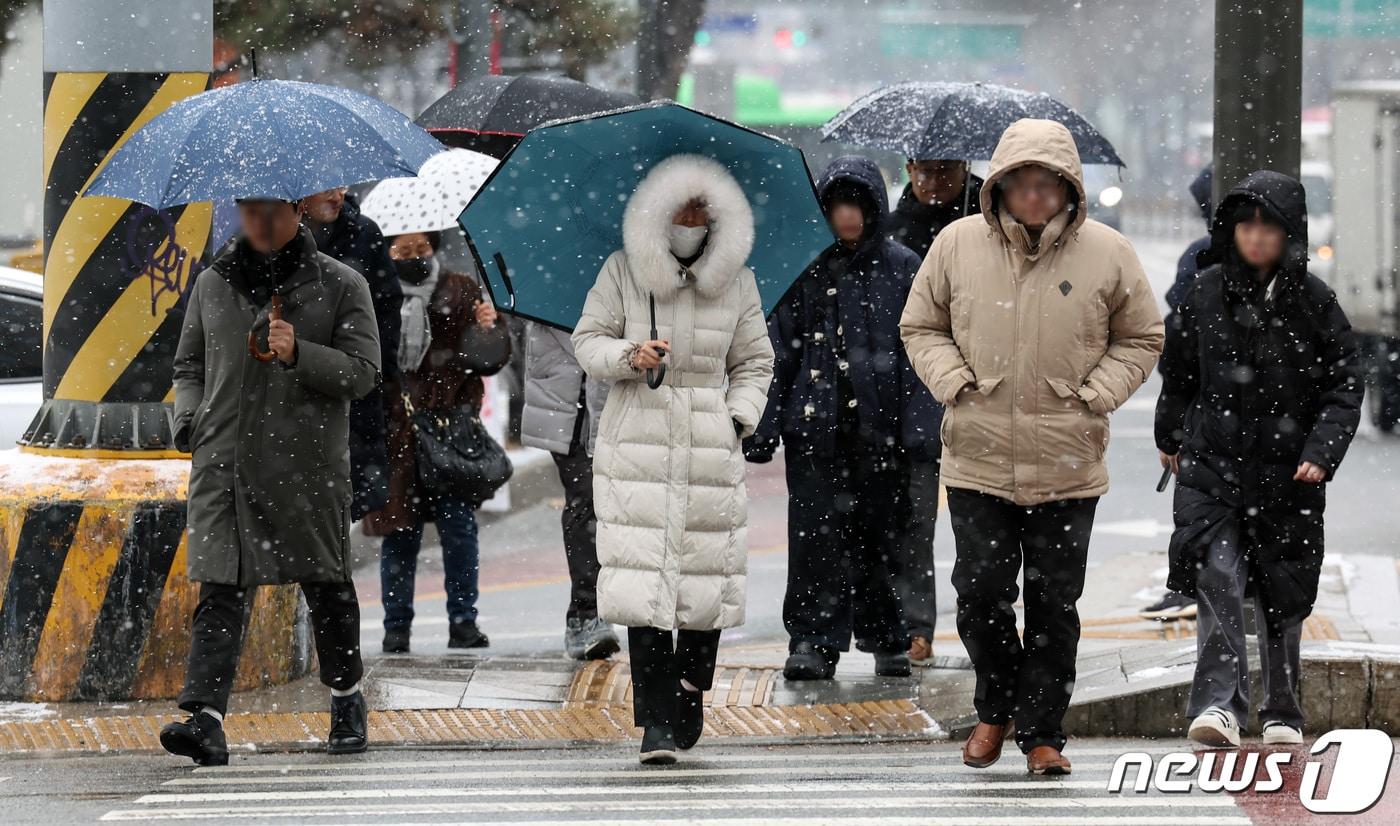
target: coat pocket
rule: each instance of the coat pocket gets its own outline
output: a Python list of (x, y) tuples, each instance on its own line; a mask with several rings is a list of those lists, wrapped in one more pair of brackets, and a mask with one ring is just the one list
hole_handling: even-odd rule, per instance
[(995, 425), (989, 420), (997, 415), (991, 396), (1004, 379), (1003, 375), (976, 380), (975, 387), (960, 394), (956, 403), (946, 408), (939, 434), (944, 446), (956, 455), (970, 457), (992, 453), (995, 447), (988, 437), (987, 428)]
[(1046, 377), (1045, 381), (1053, 393), (1054, 401), (1050, 402), (1053, 415), (1045, 425), (1051, 430), (1048, 447), (1053, 447), (1055, 441), (1062, 439), (1065, 443), (1060, 452), (1074, 457), (1096, 461), (1101, 460), (1105, 455), (1109, 436), (1107, 416), (1094, 411), (1092, 407), (1079, 393), (1075, 385), (1062, 379)]

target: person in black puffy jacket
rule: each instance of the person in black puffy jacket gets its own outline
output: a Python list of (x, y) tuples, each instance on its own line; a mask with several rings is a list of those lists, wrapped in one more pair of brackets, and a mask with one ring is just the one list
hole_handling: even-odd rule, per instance
[(1211, 246), (1199, 257), (1203, 268), (1187, 288), (1168, 329), (1162, 364), (1164, 381), (1156, 412), (1155, 435), (1163, 464), (1178, 471), (1168, 588), (1198, 599), (1198, 663), (1189, 706), (1192, 739), (1211, 746), (1235, 746), (1248, 715), (1249, 674), (1245, 649), (1244, 602), (1247, 584), (1254, 592), (1264, 694), (1260, 715), (1265, 743), (1301, 743), (1302, 712), (1297, 698), (1300, 625), (1313, 609), (1323, 559), (1325, 484), (1336, 473), (1359, 423), (1364, 383), (1356, 338), (1331, 289), (1306, 271), (1307, 223), (1304, 190), (1299, 181), (1275, 171), (1257, 171), (1232, 188), (1216, 209)]

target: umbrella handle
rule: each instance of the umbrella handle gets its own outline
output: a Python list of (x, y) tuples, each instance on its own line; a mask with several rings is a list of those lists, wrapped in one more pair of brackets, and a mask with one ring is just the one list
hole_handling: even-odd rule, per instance
[[(248, 347), (250, 355), (260, 362), (269, 362), (278, 357), (274, 351), (262, 351), (257, 341), (255, 331), (250, 331), (248, 335)], [(282, 319), (282, 295), (273, 295), (271, 299), (271, 306), (268, 312), (269, 322)]]
[[(666, 366), (663, 362), (654, 369), (650, 368), (646, 369), (646, 381), (649, 388), (657, 389), (663, 384), (666, 373)], [(656, 340), (658, 335), (654, 294), (650, 294), (649, 298), (650, 318), (650, 339)], [(662, 356), (666, 355), (663, 350)]]
[(500, 252), (493, 253), (493, 259), (500, 273), (507, 292), (509, 304), (505, 309), (509, 311), (514, 311), (516, 304), (516, 295), (513, 286), (513, 282), (510, 276), (509, 271)]

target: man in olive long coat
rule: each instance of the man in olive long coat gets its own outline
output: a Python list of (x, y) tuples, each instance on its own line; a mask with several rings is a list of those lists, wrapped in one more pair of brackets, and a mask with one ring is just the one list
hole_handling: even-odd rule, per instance
[[(256, 585), (300, 583), (310, 610), (323, 682), (332, 689), (330, 753), (362, 752), (366, 746), (365, 705), (357, 687), (363, 672), (359, 648), (359, 611), (349, 564), (350, 473), (348, 447), (348, 413), (351, 400), (368, 394), (379, 382), (380, 350), (372, 299), (364, 277), (318, 251), (310, 232), (300, 226), (298, 204), (267, 200), (239, 202), (243, 235), (198, 278), (191, 289), (175, 365), (175, 444), (193, 453), (188, 502), (188, 575), (201, 584), (185, 686), (178, 702), (192, 717), (161, 730), (164, 748), (206, 765), (227, 763), (227, 750), (221, 725), (241, 649), (246, 607)], [(280, 296), (281, 318), (268, 321), (272, 297)], [(272, 355), (264, 362), (250, 354), (253, 346)]]

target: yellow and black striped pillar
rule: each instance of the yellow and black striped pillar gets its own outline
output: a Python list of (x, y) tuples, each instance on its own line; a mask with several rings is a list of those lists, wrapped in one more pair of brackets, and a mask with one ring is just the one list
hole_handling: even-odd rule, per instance
[[(183, 321), (182, 302), (206, 254), (212, 217), (209, 203), (158, 211), (128, 201), (84, 196), (97, 173), (132, 134), (173, 103), (207, 88), (212, 61), (212, 0), (46, 0), (44, 7), (44, 404), (16, 452), (0, 453), (0, 699), (42, 700), (156, 698), (177, 695), (183, 676), (197, 587), (186, 578), (185, 551), (188, 457), (173, 450), (171, 401), (173, 355)], [(260, 590), (252, 609), (236, 688), (283, 682), (306, 673), (311, 664), (305, 614), (294, 586)]]
[(84, 456), (174, 456), (170, 409), (172, 359), (181, 324), (180, 304), (207, 253), (212, 217), (212, 205), (204, 203), (160, 211), (119, 199), (84, 196), (88, 186), (115, 152), (141, 127), (176, 101), (208, 89), (212, 47), (209, 0), (64, 0), (45, 5), (44, 144), (44, 405), (21, 442), (25, 450)]

